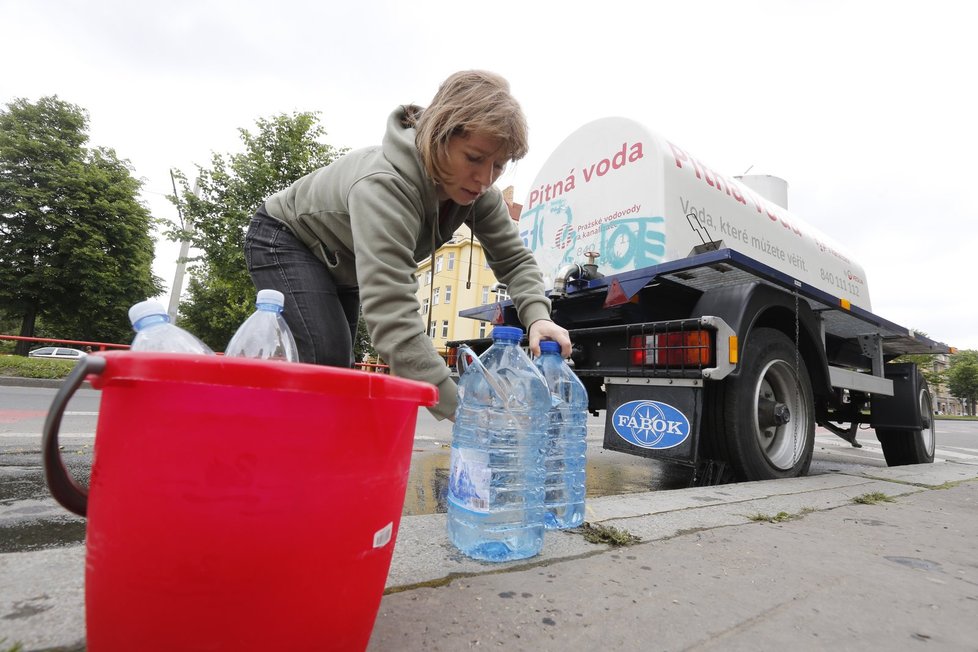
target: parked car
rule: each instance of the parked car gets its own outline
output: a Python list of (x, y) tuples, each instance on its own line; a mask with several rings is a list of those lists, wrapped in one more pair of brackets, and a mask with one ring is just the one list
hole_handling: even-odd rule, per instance
[(33, 358), (55, 359), (74, 360), (76, 361), (85, 358), (88, 354), (84, 351), (72, 348), (60, 347), (42, 347), (29, 352), (28, 357)]

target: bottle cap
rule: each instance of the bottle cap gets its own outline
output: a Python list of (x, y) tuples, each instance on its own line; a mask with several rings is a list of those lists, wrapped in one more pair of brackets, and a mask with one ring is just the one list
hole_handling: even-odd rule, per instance
[(492, 332), (492, 336), (493, 340), (498, 340), (502, 339), (520, 341), (523, 336), (523, 332), (521, 328), (508, 326), (495, 326)]
[(540, 347), (541, 353), (560, 353), (561, 349), (560, 345), (558, 342), (550, 340), (545, 340), (540, 342)]
[(140, 320), (151, 315), (161, 315), (165, 317), (169, 320), (166, 310), (157, 300), (146, 300), (133, 305), (129, 310), (129, 319), (134, 326)]
[(258, 291), (256, 301), (256, 305), (261, 304), (272, 304), (280, 307), (284, 307), (284, 296), (282, 292), (272, 289), (263, 289)]

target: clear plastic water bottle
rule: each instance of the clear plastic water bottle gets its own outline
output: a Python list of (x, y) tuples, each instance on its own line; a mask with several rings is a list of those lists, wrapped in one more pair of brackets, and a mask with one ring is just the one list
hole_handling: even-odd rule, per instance
[(292, 334), (282, 315), (284, 307), (284, 295), (276, 290), (264, 289), (257, 292), (256, 310), (238, 329), (226, 347), (225, 356), (294, 362), (298, 362), (298, 351)]
[(479, 358), (474, 357), (459, 379), (459, 404), (456, 411), (451, 450), (447, 516), (447, 528), (450, 541), (464, 554), (475, 559), (490, 561), (506, 561), (526, 558), (538, 554), (542, 546), (544, 531), (543, 452), (550, 396), (544, 380), (520, 345), (523, 332), (519, 328), (499, 326), (492, 331), (493, 345)]
[(577, 376), (561, 356), (559, 343), (544, 340), (541, 344), (541, 356), (535, 360), (535, 364), (545, 378), (551, 394), (552, 405), (549, 411), (549, 418), (545, 459), (545, 524), (548, 529), (559, 529), (576, 527), (582, 524), (584, 519), (585, 492), (587, 416), (588, 399), (586, 390)]
[(135, 351), (210, 354), (214, 353), (206, 344), (187, 331), (171, 323), (166, 311), (158, 301), (146, 300), (132, 306), (129, 311), (129, 317), (136, 334), (129, 349)]

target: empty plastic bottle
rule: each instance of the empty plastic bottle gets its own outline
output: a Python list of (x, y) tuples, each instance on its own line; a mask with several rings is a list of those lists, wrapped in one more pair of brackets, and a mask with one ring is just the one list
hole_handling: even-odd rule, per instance
[(282, 315), (284, 307), (284, 295), (277, 290), (263, 289), (257, 293), (255, 311), (238, 329), (226, 347), (224, 356), (295, 362), (299, 361), (297, 349), (293, 336)]
[(187, 331), (171, 323), (166, 311), (160, 303), (154, 300), (146, 300), (132, 306), (129, 311), (129, 317), (136, 334), (129, 348), (134, 351), (209, 354), (214, 353), (206, 344)]
[(538, 554), (542, 546), (544, 531), (543, 452), (550, 396), (544, 380), (520, 345), (523, 332), (519, 328), (499, 326), (492, 331), (493, 345), (479, 358), (474, 357), (459, 379), (459, 403), (455, 416), (450, 461), (447, 516), (448, 539), (465, 555), (479, 560), (504, 561), (526, 558)]
[(561, 356), (559, 343), (544, 340), (541, 344), (541, 356), (534, 361), (545, 379), (551, 394), (552, 405), (550, 409), (545, 457), (545, 524), (548, 529), (559, 529), (577, 527), (583, 523), (584, 517), (585, 494), (587, 415), (588, 399), (586, 390), (577, 376)]

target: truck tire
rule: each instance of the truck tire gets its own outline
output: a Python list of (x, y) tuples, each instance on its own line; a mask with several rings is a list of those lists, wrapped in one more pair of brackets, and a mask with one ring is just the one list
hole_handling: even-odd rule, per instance
[(780, 331), (768, 328), (758, 328), (750, 334), (741, 358), (742, 368), (738, 376), (725, 378), (714, 391), (713, 398), (708, 403), (712, 425), (709, 442), (710, 452), (728, 464), (734, 478), (741, 481), (750, 481), (803, 476), (809, 471), (814, 447), (815, 419), (813, 392), (806, 366), (790, 339)]
[(888, 466), (895, 466), (912, 464), (933, 463), (936, 445), (936, 431), (934, 423), (932, 399), (928, 384), (921, 373), (917, 371), (918, 402), (920, 414), (921, 427), (917, 429), (875, 428), (880, 443)]

